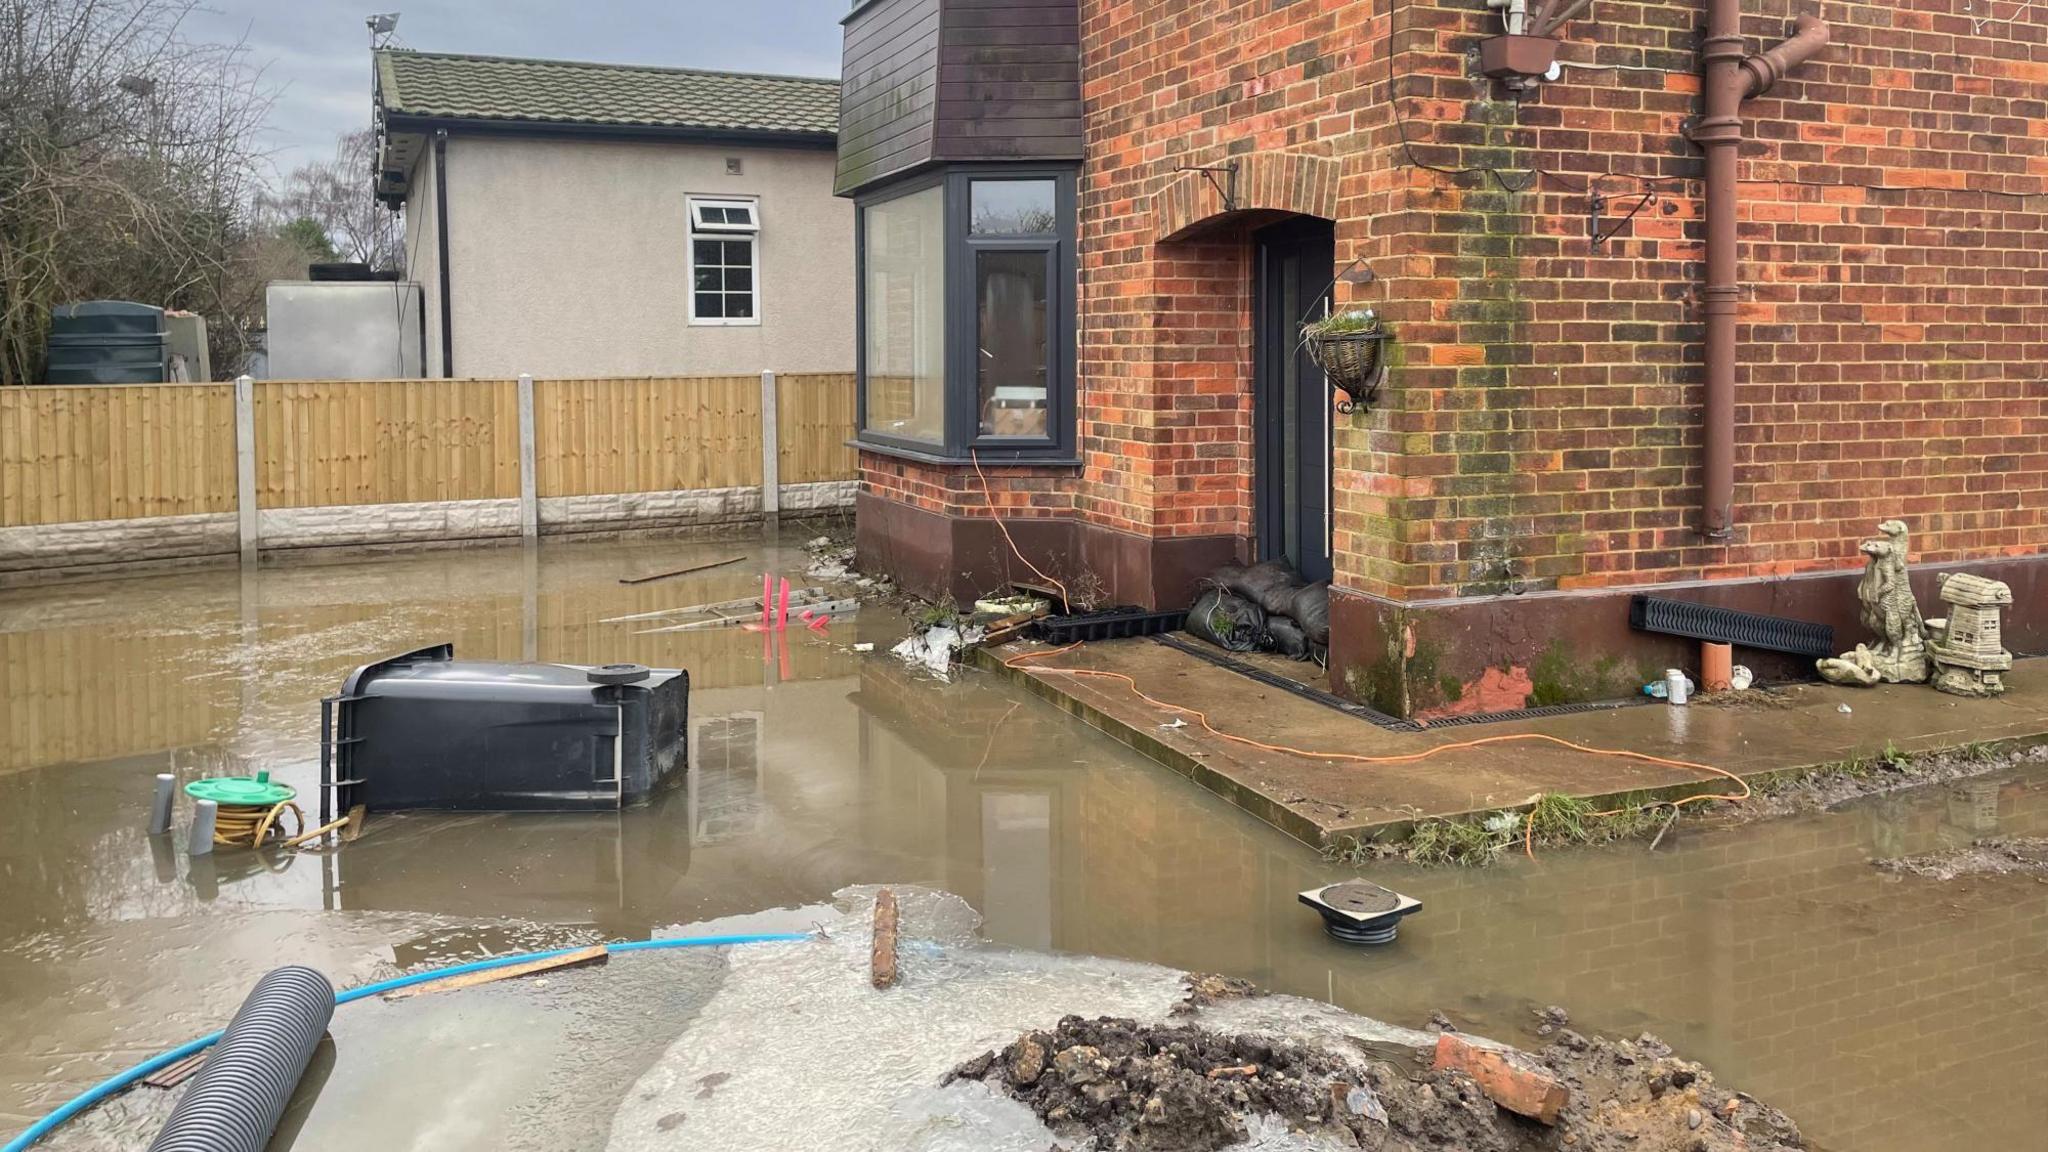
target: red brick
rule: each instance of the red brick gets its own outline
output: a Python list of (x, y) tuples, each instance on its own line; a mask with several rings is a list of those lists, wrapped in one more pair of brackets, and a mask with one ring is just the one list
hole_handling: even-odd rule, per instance
[(1553, 1126), (1570, 1098), (1570, 1090), (1549, 1075), (1520, 1065), (1501, 1051), (1477, 1046), (1452, 1033), (1440, 1033), (1435, 1050), (1433, 1068), (1438, 1071), (1451, 1070), (1468, 1075), (1499, 1107)]

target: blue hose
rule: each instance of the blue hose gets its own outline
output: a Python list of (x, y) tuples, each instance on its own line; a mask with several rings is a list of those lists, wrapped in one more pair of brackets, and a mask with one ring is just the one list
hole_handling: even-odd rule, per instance
[[(71, 1099), (13, 1138), (0, 1152), (23, 1152), (78, 1114), (164, 1068), (209, 1048), (222, 1037), (224, 1031), (214, 1031), (135, 1065)], [(337, 993), (335, 1003), (339, 1005), (402, 988), (468, 973), (567, 955), (580, 949), (562, 948), (475, 961), (403, 976)], [(659, 939), (608, 944), (607, 952), (621, 952), (773, 942), (795, 942), (809, 939), (808, 934), (768, 933)]]

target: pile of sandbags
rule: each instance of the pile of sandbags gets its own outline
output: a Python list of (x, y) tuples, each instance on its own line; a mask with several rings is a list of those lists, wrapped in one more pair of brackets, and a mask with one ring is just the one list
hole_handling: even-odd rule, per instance
[(1270, 651), (1299, 660), (1325, 660), (1328, 640), (1328, 581), (1306, 583), (1287, 563), (1275, 559), (1246, 567), (1232, 565), (1219, 568), (1202, 582), (1202, 591), (1191, 610), (1186, 630), (1230, 651)]

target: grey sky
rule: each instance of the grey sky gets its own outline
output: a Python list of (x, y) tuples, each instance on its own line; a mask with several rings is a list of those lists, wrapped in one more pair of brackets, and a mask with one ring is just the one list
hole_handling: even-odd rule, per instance
[(194, 18), (187, 30), (197, 39), (232, 40), (246, 36), (254, 61), (267, 67), (267, 78), (281, 90), (269, 124), (276, 165), (282, 172), (309, 158), (327, 156), (338, 133), (367, 125), (369, 115), (368, 35), (363, 19), (374, 11), (399, 10), (398, 44), (424, 50), (829, 76), (838, 74), (841, 30), (837, 22), (849, 9), (849, 0), (604, 0), (579, 4), (553, 0), (204, 0), (210, 11)]

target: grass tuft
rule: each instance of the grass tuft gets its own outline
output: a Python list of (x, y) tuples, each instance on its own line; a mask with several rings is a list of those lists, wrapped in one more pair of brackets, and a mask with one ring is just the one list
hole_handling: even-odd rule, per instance
[(1512, 833), (1494, 831), (1480, 824), (1461, 820), (1427, 819), (1417, 823), (1403, 847), (1403, 853), (1410, 861), (1427, 866), (1450, 866), (1482, 867), (1494, 862), (1512, 840)]

